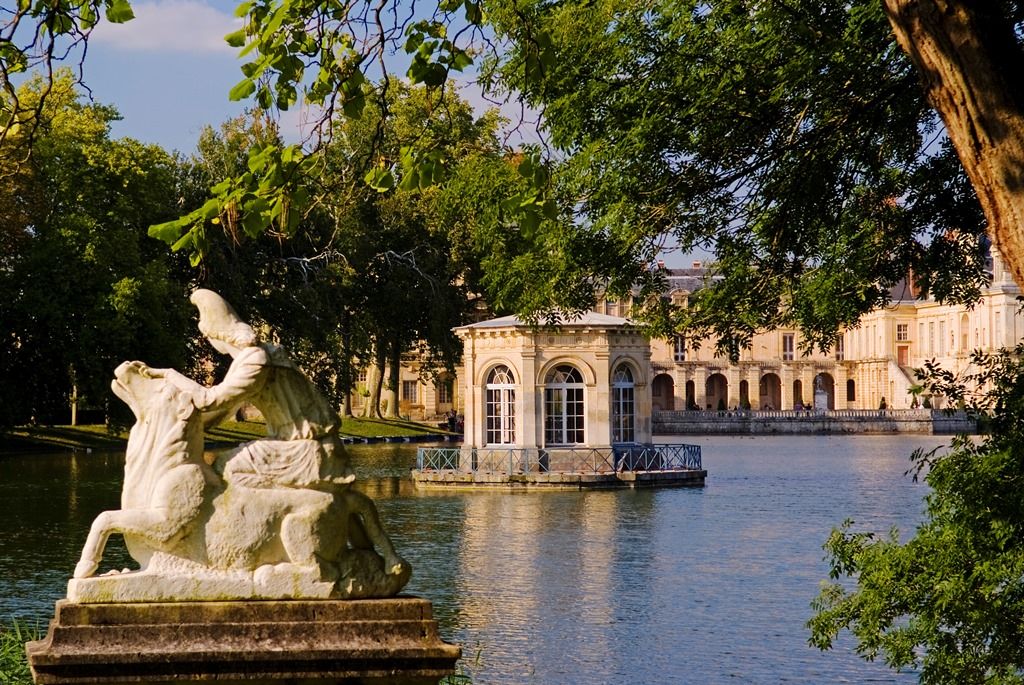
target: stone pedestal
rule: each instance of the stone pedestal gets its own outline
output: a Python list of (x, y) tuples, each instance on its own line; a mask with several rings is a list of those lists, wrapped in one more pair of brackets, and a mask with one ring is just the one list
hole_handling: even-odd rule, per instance
[(453, 673), (461, 648), (441, 641), (429, 601), (409, 596), (389, 599), (351, 600), (190, 602), (103, 604), (81, 604), (62, 600), (57, 603), (56, 615), (44, 640), (28, 643), (26, 650), (36, 684), (127, 683), (215, 680), (219, 683), (329, 683), (395, 685), (436, 683), (441, 677)]

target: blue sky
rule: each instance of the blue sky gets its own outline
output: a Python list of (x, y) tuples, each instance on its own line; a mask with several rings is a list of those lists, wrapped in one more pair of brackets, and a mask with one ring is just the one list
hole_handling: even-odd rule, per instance
[(227, 93), (242, 77), (235, 51), (224, 43), (223, 36), (241, 24), (233, 15), (234, 2), (222, 0), (162, 0), (158, 2), (138, 2), (133, 4), (136, 18), (122, 26), (101, 22), (92, 35), (85, 65), (85, 80), (97, 102), (116, 106), (124, 118), (113, 126), (115, 137), (128, 136), (187, 153), (192, 152), (203, 125), (215, 125), (244, 111), (244, 104), (229, 102)]
[[(113, 126), (114, 137), (128, 136), (185, 153), (191, 153), (204, 125), (217, 125), (229, 118), (243, 113), (246, 104), (228, 101), (228, 92), (242, 77), (237, 51), (225, 44), (223, 36), (241, 27), (241, 20), (234, 17), (235, 0), (141, 0), (132, 3), (136, 18), (122, 25), (101, 22), (93, 32), (85, 65), (85, 80), (97, 102), (114, 105), (125, 118)], [(301, 107), (283, 114), (280, 122), (286, 139), (298, 140), (304, 114)], [(487, 106), (476, 88), (466, 85), (460, 92), (481, 111)], [(518, 107), (511, 105), (502, 108), (510, 118), (518, 115)]]

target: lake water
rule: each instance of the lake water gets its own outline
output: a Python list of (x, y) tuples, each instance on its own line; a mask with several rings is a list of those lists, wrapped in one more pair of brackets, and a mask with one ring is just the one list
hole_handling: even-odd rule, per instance
[[(408, 592), (431, 599), (444, 638), (464, 646), (463, 668), (477, 684), (756, 683), (916, 682), (915, 674), (897, 674), (856, 657), (848, 639), (826, 654), (807, 646), (809, 605), (827, 571), (821, 546), (832, 528), (850, 516), (860, 528), (882, 532), (895, 525), (907, 534), (921, 518), (926, 487), (904, 475), (913, 448), (943, 445), (947, 438), (918, 436), (687, 437), (701, 445), (708, 476), (706, 488), (626, 491), (499, 493), (495, 492), (421, 493), (406, 478), (415, 461), (414, 445), (359, 445), (349, 449), (363, 489), (376, 500), (390, 534), (415, 571)], [(89, 525), (99, 510), (118, 507), (123, 460), (119, 455), (78, 453), (0, 457), (0, 618), (21, 617), (46, 623), (77, 559)], [(110, 545), (104, 569), (131, 565), (120, 544)]]

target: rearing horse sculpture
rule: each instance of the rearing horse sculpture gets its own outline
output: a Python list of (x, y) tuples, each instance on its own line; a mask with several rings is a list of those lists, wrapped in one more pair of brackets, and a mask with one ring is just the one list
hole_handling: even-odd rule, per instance
[[(395, 595), (407, 582), (412, 570), (396, 553), (382, 528), (373, 502), (345, 482), (320, 489), (309, 487), (252, 487), (224, 480), (203, 458), (203, 417), (192, 396), (138, 362), (125, 362), (117, 368), (112, 386), (116, 395), (128, 404), (136, 418), (128, 441), (121, 509), (101, 513), (93, 523), (69, 589), (69, 598), (81, 601), (162, 601), (171, 599), (324, 598), (382, 597)], [(141, 565), (140, 571), (94, 577), (108, 537), (113, 533), (123, 533), (129, 552)]]

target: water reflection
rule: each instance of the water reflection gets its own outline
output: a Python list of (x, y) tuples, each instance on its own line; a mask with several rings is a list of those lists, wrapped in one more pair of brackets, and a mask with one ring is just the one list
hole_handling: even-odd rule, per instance
[[(349, 449), (361, 489), (375, 499), (398, 548), (415, 565), (409, 592), (431, 598), (445, 637), (464, 645), (467, 667), (479, 683), (711, 683), (729, 680), (758, 683), (915, 682), (913, 674), (897, 675), (853, 656), (846, 642), (838, 652), (823, 655), (805, 645), (809, 603), (827, 571), (820, 548), (830, 529), (849, 515), (869, 530), (886, 531), (893, 523), (909, 530), (920, 517), (925, 489), (904, 476), (912, 449), (940, 445), (945, 439), (880, 437), (718, 438), (700, 439), (709, 476), (705, 489), (529, 493), (509, 494), (496, 492), (420, 493), (406, 476), (415, 459), (414, 446), (400, 444), (359, 446)], [(6, 514), (0, 521), (0, 571), (7, 580), (0, 591), (0, 616), (50, 617), (54, 600), (62, 596), (90, 522), (100, 510), (118, 507), (123, 460), (118, 454), (24, 455), (0, 458), (0, 497)], [(107, 563), (110, 568), (128, 564), (121, 546)]]

